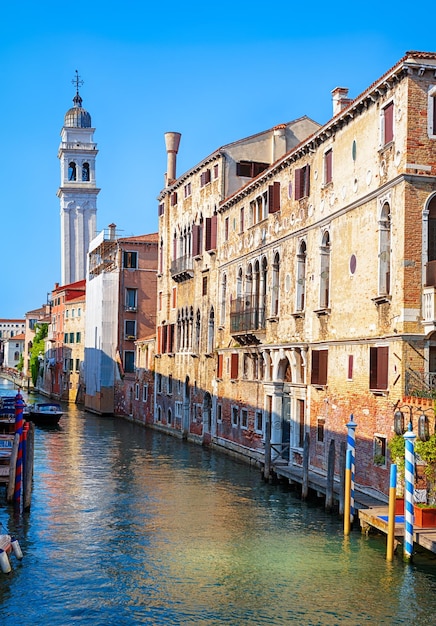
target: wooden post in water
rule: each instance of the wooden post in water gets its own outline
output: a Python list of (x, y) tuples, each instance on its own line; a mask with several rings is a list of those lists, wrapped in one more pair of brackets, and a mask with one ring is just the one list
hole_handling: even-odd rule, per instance
[(33, 477), (34, 455), (34, 424), (30, 422), (27, 436), (25, 472), (23, 484), (24, 488), (24, 495), (23, 506), (24, 510), (29, 509), (31, 504), (32, 483)]
[(340, 445), (339, 468), (340, 483), (339, 504), (339, 514), (342, 515), (344, 514), (344, 509), (345, 487), (345, 476), (346, 454), (346, 443), (344, 440)]
[(334, 479), (335, 457), (335, 443), (334, 439), (331, 439), (329, 447), (328, 460), (327, 473), (326, 494), (325, 507), (326, 511), (331, 511), (333, 507), (334, 493)]
[(264, 480), (268, 481), (270, 479), (271, 467), (271, 415), (266, 417), (265, 426), (265, 439), (264, 462)]
[(20, 440), (20, 436), (19, 433), (16, 433), (14, 439), (13, 446), (10, 459), (9, 470), (9, 480), (7, 488), (7, 502), (12, 502), (14, 497), (15, 483), (16, 469), (16, 465), (17, 459)]
[(309, 487), (308, 488), (309, 476), (309, 454), (310, 440), (310, 436), (308, 432), (306, 432), (304, 441), (303, 454), (303, 466), (302, 489), (302, 499), (306, 499), (308, 497), (308, 493)]

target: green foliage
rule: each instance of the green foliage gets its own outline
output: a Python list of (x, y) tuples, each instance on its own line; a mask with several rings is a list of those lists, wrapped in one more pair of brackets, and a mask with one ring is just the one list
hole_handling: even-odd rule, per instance
[(396, 434), (388, 443), (388, 447), (390, 454), (392, 462), (397, 465), (397, 492), (399, 495), (403, 493), (404, 486), (405, 458), (405, 440), (403, 436)]
[(24, 360), (23, 353), (21, 353), (20, 356), (19, 360), (17, 364), (16, 368), (18, 371), (22, 372), (24, 365)]
[(36, 330), (35, 336), (32, 347), (30, 351), (30, 370), (33, 384), (35, 387), (37, 380), (40, 366), (40, 362), (39, 357), (42, 356), (43, 358), (45, 351), (45, 339), (48, 333), (48, 323), (40, 323), (42, 324), (37, 324), (35, 328)]
[[(432, 434), (427, 441), (423, 441), (417, 440), (415, 444), (415, 451), (423, 461), (424, 461), (429, 465), (436, 465), (436, 434)], [(433, 471), (435, 469), (433, 466)]]

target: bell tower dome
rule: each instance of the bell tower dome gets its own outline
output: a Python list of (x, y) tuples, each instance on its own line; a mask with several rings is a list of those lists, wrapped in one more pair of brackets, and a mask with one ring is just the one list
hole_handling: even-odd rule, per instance
[(90, 241), (95, 237), (96, 229), (97, 196), (100, 190), (96, 186), (95, 162), (98, 151), (93, 139), (94, 129), (91, 124), (91, 115), (82, 107), (82, 99), (79, 93), (79, 88), (83, 83), (76, 69), (76, 75), (72, 82), (76, 88), (76, 93), (73, 99), (74, 106), (66, 112), (61, 133), (61, 141), (58, 152), (61, 172), (61, 183), (57, 193), (60, 200), (61, 234), (61, 284), (66, 285), (86, 278), (87, 255)]

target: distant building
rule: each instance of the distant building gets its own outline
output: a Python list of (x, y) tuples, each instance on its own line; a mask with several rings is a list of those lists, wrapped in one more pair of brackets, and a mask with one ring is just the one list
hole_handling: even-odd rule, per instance
[(61, 284), (65, 285), (86, 279), (86, 263), (89, 244), (96, 234), (96, 228), (97, 196), (100, 190), (96, 186), (96, 158), (98, 151), (93, 139), (95, 129), (91, 127), (91, 116), (82, 106), (82, 100), (78, 89), (80, 82), (77, 76), (76, 84), (77, 88), (76, 94), (73, 100), (74, 106), (65, 113), (64, 123), (61, 133), (61, 141), (58, 153), (61, 169), (61, 183), (57, 194), (60, 200), (61, 226)]
[(155, 407), (154, 398), (155, 349), (155, 343), (156, 337), (153, 335), (150, 337), (139, 339), (135, 342), (136, 349), (134, 391), (132, 416), (134, 421), (144, 424), (154, 424), (154, 411)]
[(17, 335), (21, 334), (25, 332), (25, 320), (21, 319), (0, 319), (0, 366), (4, 365), (5, 354), (4, 353), (4, 345), (5, 341)]
[(112, 223), (106, 231), (102, 231), (90, 245), (86, 293), (85, 370), (85, 409), (103, 414), (132, 415), (135, 379), (135, 341), (154, 332), (156, 321), (156, 277), (158, 254), (157, 233), (130, 237), (119, 237), (116, 233), (116, 226)]
[[(42, 392), (49, 396), (66, 401), (74, 400), (78, 390), (78, 374), (75, 370), (76, 361), (71, 362), (71, 358), (78, 358), (80, 367), (80, 356), (72, 357), (72, 347), (80, 352), (80, 347), (83, 343), (83, 323), (81, 319), (84, 305), (86, 280), (82, 280), (72, 284), (63, 286), (56, 285), (51, 294), (51, 315), (47, 338), (42, 380), (39, 384)], [(73, 309), (75, 312), (74, 317), (79, 319), (70, 324)], [(74, 344), (79, 344), (78, 348)]]
[(39, 308), (28, 312), (25, 315), (25, 342), (23, 354), (24, 364), (23, 373), (27, 379), (31, 377), (30, 366), (30, 355), (35, 335), (35, 331), (37, 324), (45, 323), (49, 324), (51, 320), (50, 315), (50, 305), (46, 304)]
[(24, 333), (20, 333), (13, 336), (4, 340), (4, 357), (3, 368), (16, 368), (20, 361), (20, 358), (22, 354), (24, 349), (25, 337)]

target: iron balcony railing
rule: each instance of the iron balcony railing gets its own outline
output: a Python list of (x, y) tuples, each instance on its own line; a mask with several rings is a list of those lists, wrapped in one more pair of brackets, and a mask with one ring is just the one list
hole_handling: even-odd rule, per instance
[(250, 332), (265, 329), (265, 308), (262, 302), (261, 306), (251, 298), (242, 298), (232, 302), (230, 314), (230, 327), (231, 333)]
[(405, 396), (414, 396), (430, 398), (436, 398), (436, 372), (428, 372), (422, 373), (411, 370), (407, 370), (405, 374)]
[(194, 265), (193, 259), (191, 255), (186, 255), (176, 259), (171, 262), (171, 269), (170, 269), (172, 277), (182, 274), (187, 273), (193, 273)]

